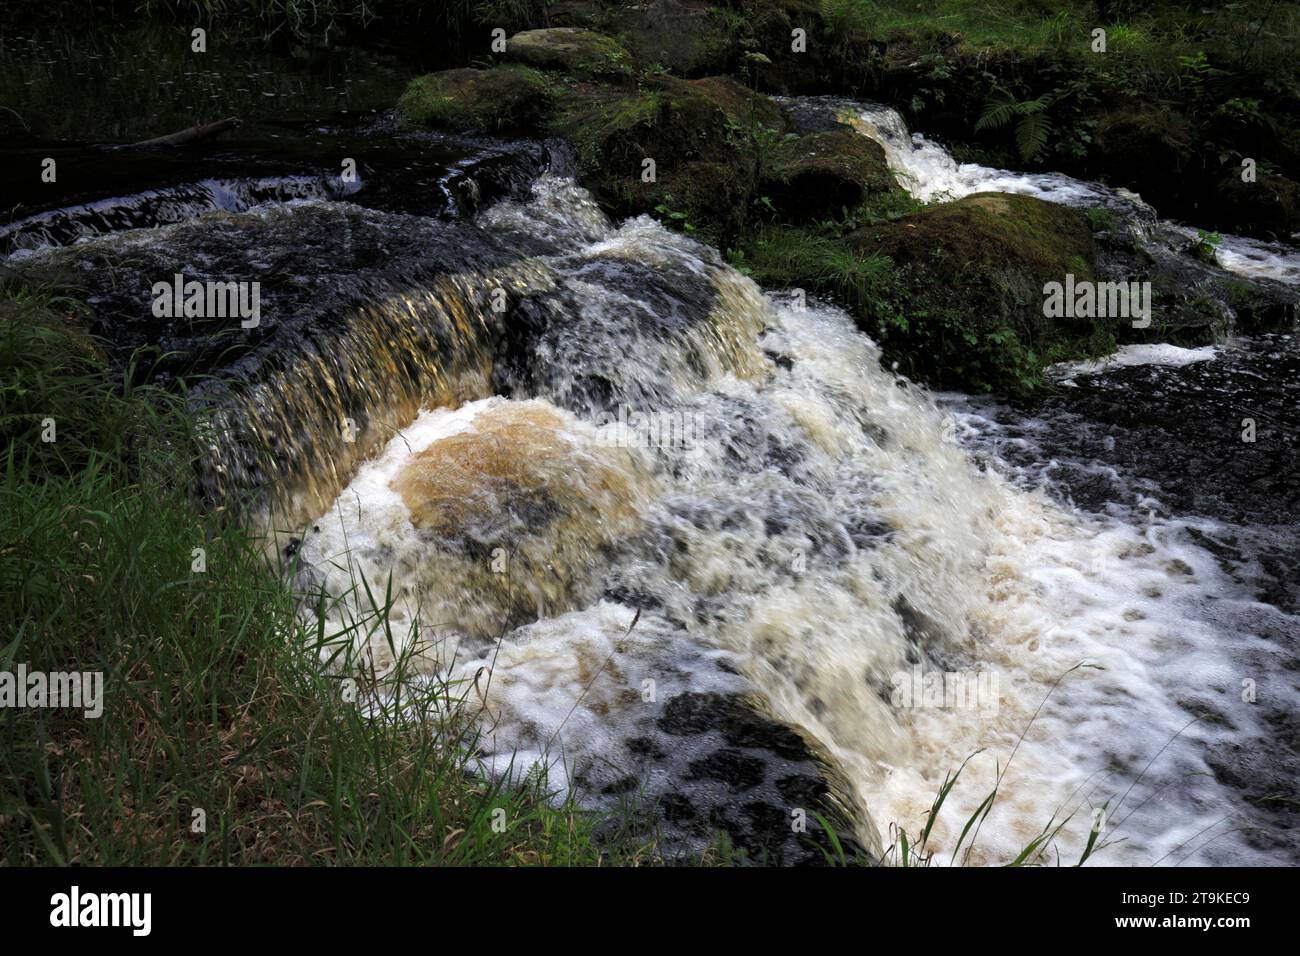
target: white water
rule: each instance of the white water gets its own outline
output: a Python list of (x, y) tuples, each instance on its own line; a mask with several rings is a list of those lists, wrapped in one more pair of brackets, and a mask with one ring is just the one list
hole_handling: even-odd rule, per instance
[[(1058, 173), (1016, 172), (967, 163), (959, 165), (946, 149), (918, 133), (910, 133), (899, 113), (890, 107), (831, 99), (842, 119), (881, 144), (900, 184), (921, 201), (932, 202), (955, 200), (974, 193), (988, 191), (1021, 194), (1076, 207), (1105, 207), (1128, 215), (1146, 231), (1157, 230), (1188, 243), (1197, 239), (1197, 229), (1182, 224), (1157, 219), (1155, 210), (1134, 193), (1080, 180)], [(1300, 283), (1300, 251), (1288, 246), (1224, 234), (1216, 250), (1217, 261), (1225, 270), (1253, 279), (1269, 279), (1289, 283)]]
[[(930, 839), (945, 863), (963, 824), (1015, 753), (970, 862), (1006, 862), (1053, 820), (1075, 814), (1056, 842), (1064, 861), (1078, 858), (1095, 808), (1108, 804), (1101, 860), (1112, 864), (1268, 862), (1230, 827), (1243, 805), (1210, 773), (1202, 742), (1249, 731), (1190, 723), (1202, 695), (1227, 708), (1237, 694), (1250, 635), (1207, 624), (1207, 601), (1247, 601), (1173, 522), (1096, 517), (1064, 508), (974, 452), (997, 427), (974, 406), (949, 396), (942, 411), (928, 394), (881, 369), (876, 348), (840, 309), (813, 302), (805, 311), (760, 291), (699, 246), (645, 219), (611, 226), (572, 184), (543, 178), (532, 203), (505, 203), (488, 214), (493, 227), (544, 233), (553, 241), (545, 266), (572, 282), (575, 338), (545, 355), (558, 374), (533, 403), (496, 399), (426, 412), (361, 470), (303, 543), (303, 558), (331, 593), (345, 594), (359, 568), (377, 584), (392, 570), (401, 620), (419, 620), (429, 671), (485, 687), (491, 765), (545, 763), (555, 784), (573, 770), (600, 784), (627, 771), (626, 741), (652, 724), (666, 700), (685, 690), (746, 690), (828, 756), (860, 810), (859, 836), (868, 846), (887, 847), (892, 823), (916, 835), (945, 776), (973, 756)], [(485, 499), (519, 520), (503, 531), (473, 519), (451, 534), (416, 527), (412, 505), (391, 486), (415, 456), (440, 440), (487, 429), (490, 416), (523, 414), (524, 407), (559, 418), (558, 432), (581, 449), (568, 476), (538, 464), (504, 488), (484, 471)], [(598, 439), (599, 407), (586, 402), (576, 384), (594, 364), (643, 414), (668, 413), (692, 424), (690, 445), (612, 449)], [(709, 276), (724, 305), (706, 322), (697, 314), (648, 336), (644, 322), (661, 305), (596, 278), (647, 265), (670, 276)], [(504, 627), (499, 642), (484, 634), (483, 611), (512, 606), (490, 578), (428, 572), (491, 559), (489, 548), (523, 538), (535, 560), (505, 573), (511, 587), (529, 594), (536, 622)], [(997, 681), (993, 707), (896, 706), (892, 681), (916, 667)], [(559, 519), (512, 512), (509, 491), (527, 486), (561, 507)], [(546, 548), (563, 557), (564, 587), (552, 586)], [(593, 487), (616, 488), (617, 499), (583, 511)], [(589, 463), (603, 458), (624, 479), (609, 485)], [(456, 550), (457, 536), (475, 539), (483, 553)], [(640, 595), (637, 612), (613, 594)]]
[(363, 187), (359, 178), (350, 182), (318, 176), (299, 175), (240, 179), (207, 178), (196, 182), (146, 191), (125, 197), (116, 197), (39, 213), (0, 227), (0, 247), (14, 243), (13, 261), (19, 261), (42, 250), (93, 237), (146, 225), (150, 227), (187, 221), (209, 211), (241, 212), (261, 206), (314, 198), (340, 198), (354, 194)]
[(1057, 365), (1050, 369), (1049, 373), (1067, 380), (1078, 374), (1090, 374), (1115, 368), (1139, 365), (1156, 365), (1178, 367), (1198, 362), (1212, 361), (1221, 350), (1221, 346), (1207, 346), (1188, 348), (1162, 343), (1141, 343), (1121, 346), (1118, 350), (1105, 358)]

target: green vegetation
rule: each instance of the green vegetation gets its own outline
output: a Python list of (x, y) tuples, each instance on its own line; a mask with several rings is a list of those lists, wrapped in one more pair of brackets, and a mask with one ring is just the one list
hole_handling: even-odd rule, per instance
[(503, 66), (490, 69), (456, 69), (428, 75), (413, 80), (397, 103), (398, 112), (410, 122), (468, 131), (487, 132), (535, 128), (550, 110), (550, 94), (546, 79), (533, 69), (519, 66)]
[(939, 385), (1025, 396), (1043, 387), (1042, 369), (1056, 361), (1108, 353), (1115, 348), (1114, 330), (1106, 322), (1047, 320), (1042, 313), (1042, 285), (1071, 273), (1082, 279), (1092, 276), (1093, 247), (1089, 225), (1075, 211), (1020, 195), (982, 194), (918, 210), (888, 201), (865, 207), (844, 221), (810, 227), (768, 226), (755, 233), (731, 259), (767, 286), (802, 289), (834, 298), (846, 307), (907, 375)]
[(1085, 211), (1085, 217), (1091, 230), (1095, 233), (1110, 231), (1116, 227), (1116, 217), (1110, 209), (1098, 206), (1090, 208)]
[[(1300, 228), (1300, 62), (1294, 57), (1294, 38), (1300, 35), (1300, 6), (1275, 0), (1251, 0), (1216, 6), (1161, 1), (1072, 3), (1046, 0), (742, 0), (739, 16), (727, 17), (737, 51), (746, 44), (768, 56), (769, 64), (757, 72), (761, 88), (784, 92), (853, 92), (899, 106), (914, 127), (957, 144), (978, 146), (992, 164), (1049, 168), (1134, 189), (1163, 212), (1231, 231), (1283, 238)], [(1241, 163), (1252, 158), (1263, 171), (1249, 189), (1240, 188)], [(789, 29), (797, 25), (808, 30), (807, 52), (790, 53)], [(1096, 30), (1105, 30), (1105, 51), (1100, 51)]]
[[(202, 512), (191, 496), (195, 440), (201, 430), (180, 395), (131, 386), (130, 371), (114, 378), (78, 323), (73, 302), (19, 291), (0, 298), (0, 434), (5, 454), (0, 492), (0, 610), (6, 622), (0, 670), (103, 672), (103, 715), (94, 719), (68, 709), (0, 708), (0, 854), (8, 864), (603, 864), (653, 861), (654, 847), (628, 838), (617, 823), (553, 798), (541, 780), (511, 787), (475, 772), (473, 715), (461, 687), (410, 683), (408, 657), (388, 676), (348, 663), (340, 651), (357, 633), (332, 634), (300, 624), (297, 598), (270, 573), (258, 542)], [(373, 615), (352, 625), (362, 633), (387, 634), (387, 597), (372, 594)], [(341, 691), (344, 674), (357, 681), (357, 701)], [(196, 571), (194, 548), (204, 548), (206, 570)], [(195, 810), (203, 810), (207, 832), (198, 832)]]
[(1192, 253), (1202, 259), (1212, 263), (1216, 261), (1216, 252), (1223, 239), (1218, 233), (1207, 231), (1203, 229), (1198, 229), (1196, 239), (1192, 246)]
[(344, 33), (377, 26), (393, 31), (418, 26), (456, 39), (471, 30), (489, 25), (514, 31), (541, 24), (548, 4), (546, 0), (446, 0), (431, 4), (416, 0), (136, 0), (135, 9), (150, 16), (165, 16), (189, 22), (210, 22), (235, 19), (258, 25), (269, 32), (283, 32), (303, 40), (321, 40)]
[(1023, 160), (1032, 161), (1041, 157), (1045, 152), (1052, 129), (1048, 111), (1058, 96), (1055, 92), (1046, 93), (1032, 100), (1018, 101), (1007, 91), (999, 89), (997, 98), (989, 102), (974, 127), (976, 132), (986, 129), (999, 129), (1013, 123), (1017, 150)]
[(522, 32), (510, 37), (506, 52), (509, 58), (537, 68), (562, 70), (573, 74), (618, 76), (629, 72), (629, 55), (615, 40), (588, 30), (573, 28), (551, 28)]

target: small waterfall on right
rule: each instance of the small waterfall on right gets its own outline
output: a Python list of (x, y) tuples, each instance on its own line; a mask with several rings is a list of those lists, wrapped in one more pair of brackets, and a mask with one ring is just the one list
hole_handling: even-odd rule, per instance
[[(1194, 227), (1159, 219), (1154, 209), (1134, 193), (1052, 172), (1019, 172), (957, 162), (944, 147), (918, 133), (910, 133), (900, 113), (890, 107), (835, 98), (804, 98), (809, 102), (821, 102), (833, 109), (839, 119), (880, 144), (898, 180), (917, 199), (926, 202), (955, 200), (979, 192), (1005, 192), (1032, 196), (1047, 201), (1083, 208), (1103, 207), (1123, 216), (1130, 228), (1171, 245), (1184, 247), (1197, 238)], [(1300, 284), (1300, 252), (1282, 244), (1264, 242), (1225, 234), (1216, 249), (1216, 259), (1223, 269), (1250, 278)]]

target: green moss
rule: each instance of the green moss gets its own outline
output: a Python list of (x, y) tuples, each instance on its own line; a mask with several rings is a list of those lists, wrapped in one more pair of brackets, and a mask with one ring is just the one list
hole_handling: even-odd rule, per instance
[(897, 317), (866, 329), (903, 360), (905, 371), (940, 386), (1022, 393), (1036, 389), (1044, 364), (1086, 354), (1109, 342), (1113, 332), (1102, 319), (1047, 319), (1043, 314), (1043, 284), (1073, 274), (1077, 280), (1091, 279), (1095, 253), (1090, 227), (1076, 211), (1029, 197), (987, 193), (933, 207), (894, 222), (860, 230), (847, 238), (859, 256), (887, 256), (894, 262), (898, 281)]
[(517, 33), (508, 40), (505, 54), (513, 60), (537, 68), (563, 71), (574, 74), (605, 76), (625, 75), (630, 72), (631, 57), (618, 42), (604, 35), (585, 29), (565, 27), (554, 27)]
[(1113, 212), (1108, 207), (1091, 207), (1084, 212), (1090, 228), (1094, 233), (1111, 231), (1115, 228), (1116, 220)]
[(874, 141), (845, 126), (783, 141), (775, 151), (771, 178), (766, 186), (776, 208), (784, 218), (793, 221), (815, 220), (857, 208), (869, 198), (902, 191), (889, 168), (882, 147)]
[(550, 130), (566, 137), (576, 148), (580, 167), (589, 174), (605, 170), (613, 175), (639, 176), (641, 159), (650, 154), (646, 152), (655, 139), (661, 99), (654, 93), (630, 93), (615, 89), (581, 85), (564, 89), (560, 94), (559, 109)]
[(488, 69), (455, 69), (419, 77), (410, 83), (397, 104), (398, 113), (408, 122), (465, 131), (487, 132), (503, 130), (536, 128), (551, 111), (550, 87), (543, 75), (527, 67), (507, 66)]
[[(638, 92), (581, 80), (560, 90), (558, 112), (549, 129), (575, 144), (584, 182), (619, 214), (647, 213), (663, 205), (683, 213), (710, 238), (721, 243), (736, 232), (755, 195), (762, 164), (756, 153), (759, 146), (745, 131), (762, 131), (764, 136), (778, 136), (787, 128), (784, 114), (776, 103), (728, 78), (718, 77), (690, 80), (661, 76), (647, 79)], [(654, 180), (644, 178), (646, 160), (654, 160)]]

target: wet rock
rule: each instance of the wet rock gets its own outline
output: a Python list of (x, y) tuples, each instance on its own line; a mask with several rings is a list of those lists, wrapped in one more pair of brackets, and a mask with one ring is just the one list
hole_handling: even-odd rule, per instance
[(775, 207), (788, 221), (797, 222), (836, 216), (844, 209), (854, 209), (870, 196), (900, 191), (879, 144), (847, 127), (839, 126), (830, 130), (808, 134), (781, 144), (767, 188)]
[[(637, 527), (647, 484), (628, 450), (601, 443), (549, 405), (532, 402), (502, 402), (479, 413), (467, 429), (436, 440), (406, 461), (389, 486), (400, 495), (415, 533), (395, 532), (386, 539), (387, 560), (413, 565), (395, 592), (400, 599), (414, 584), (423, 596), (423, 609), (432, 618), (472, 636), (489, 638), (506, 625), (513, 627), (570, 607), (610, 547)], [(357, 545), (354, 554), (362, 562), (370, 556), (368, 549)]]
[[(1300, 423), (1294, 383), (1300, 379), (1300, 357), (1293, 334), (1270, 333), (1222, 353), (1213, 360), (1177, 366), (1148, 365), (1119, 368), (1073, 378), (1076, 386), (1046, 400), (1043, 413), (1070, 414), (1069, 427), (1053, 430), (1056, 443), (1037, 452), (1043, 460), (1102, 462), (1104, 466), (1060, 472), (1060, 482), (1078, 504), (1102, 512), (1112, 500), (1129, 504), (1134, 483), (1142, 496), (1152, 495), (1177, 513), (1206, 515), (1224, 521), (1291, 528), (1300, 509)], [(1117, 473), (1126, 479), (1096, 487), (1087, 483), (1089, 475)], [(1254, 441), (1242, 441), (1245, 418), (1255, 421)], [(1286, 575), (1286, 587), (1294, 590), (1294, 575)], [(1274, 601), (1288, 607), (1296, 598)]]
[(419, 77), (410, 83), (397, 104), (398, 113), (409, 123), (465, 131), (490, 132), (536, 129), (550, 112), (550, 94), (546, 78), (534, 70), (518, 66), (504, 66), (487, 69), (454, 69)]
[(1091, 231), (1078, 211), (1030, 197), (995, 193), (981, 193), (850, 234), (846, 240), (857, 256), (887, 256), (893, 262), (895, 283), (887, 292), (903, 321), (872, 323), (858, 310), (866, 332), (878, 337), (883, 347), (901, 358), (904, 371), (943, 387), (1015, 390), (1036, 379), (1039, 354), (1085, 350), (1090, 339), (1106, 337), (1118, 319), (1048, 318), (1044, 316), (1044, 285), (1063, 281), (1068, 273), (1078, 280), (1092, 279), (1096, 251)]
[(1211, 254), (1196, 254), (1187, 238), (1164, 224), (1129, 222), (1098, 232), (1095, 272), (1101, 281), (1150, 282), (1152, 289), (1151, 329), (1142, 332), (1122, 323), (1114, 330), (1119, 341), (1139, 341), (1156, 334), (1160, 340), (1182, 345), (1201, 345), (1220, 340), (1230, 332), (1249, 333), (1288, 327), (1296, 317), (1297, 297), (1294, 289), (1267, 279), (1250, 279), (1225, 271)]
[(674, 736), (701, 734), (707, 730), (716, 730), (727, 743), (733, 746), (769, 750), (787, 759), (808, 759), (809, 752), (805, 743), (793, 730), (761, 716), (741, 698), (735, 695), (713, 694), (686, 694), (675, 698), (666, 704), (657, 726), (664, 732)]
[[(336, 496), (352, 466), (429, 404), (455, 404), (490, 394), (491, 353), (505, 333), (490, 305), (488, 275), (502, 275), (515, 260), (510, 250), (488, 233), (461, 224), (363, 209), (346, 203), (308, 203), (237, 213), (211, 213), (191, 221), (119, 237), (108, 236), (6, 263), (7, 270), (26, 283), (81, 287), (92, 312), (91, 331), (111, 341), (110, 355), (121, 365), (139, 348), (135, 368), (159, 385), (189, 379), (191, 403), (213, 417), (212, 458), (201, 467), (200, 488), (210, 503), (260, 512), (270, 496), (293, 496), (295, 522), (323, 509)], [(177, 272), (187, 282), (258, 285), (259, 313), (253, 325), (227, 308), (216, 314), (158, 316), (154, 309), (156, 283), (172, 283)]]
[(722, 781), (735, 790), (747, 790), (761, 783), (764, 777), (764, 767), (761, 760), (746, 755), (734, 749), (724, 748), (692, 762), (689, 766), (690, 779), (710, 779)]
[[(819, 814), (833, 826), (850, 859), (866, 860), (866, 850), (852, 837), (853, 830), (828, 771), (795, 731), (763, 714), (741, 694), (687, 692), (668, 699), (654, 725), (660, 751), (669, 755), (668, 773), (675, 779), (672, 791), (656, 798), (655, 804), (669, 832), (691, 841), (713, 841), (720, 833), (741, 855), (740, 862), (781, 865), (823, 865), (832, 844), (814, 815)], [(797, 819), (807, 820), (806, 833), (794, 825)]]

